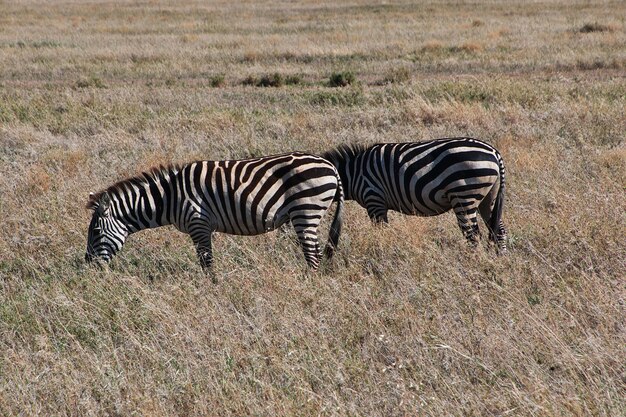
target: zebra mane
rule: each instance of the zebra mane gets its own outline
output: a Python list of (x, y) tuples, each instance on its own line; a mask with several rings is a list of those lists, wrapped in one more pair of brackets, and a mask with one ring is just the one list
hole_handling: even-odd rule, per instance
[(334, 149), (330, 150), (326, 152), (321, 155), (324, 159), (331, 161), (340, 161), (349, 160), (358, 154), (366, 150), (368, 146), (364, 144), (351, 143), (353, 144), (341, 144)]
[(177, 164), (168, 164), (150, 168), (149, 170), (136, 176), (121, 180), (106, 188), (96, 193), (91, 193), (88, 201), (86, 205), (87, 210), (97, 208), (100, 200), (103, 194), (107, 193), (109, 194), (116, 191), (123, 191), (134, 185), (143, 185), (152, 181), (158, 181), (162, 179), (170, 178), (172, 174), (173, 174), (181, 170), (181, 165)]

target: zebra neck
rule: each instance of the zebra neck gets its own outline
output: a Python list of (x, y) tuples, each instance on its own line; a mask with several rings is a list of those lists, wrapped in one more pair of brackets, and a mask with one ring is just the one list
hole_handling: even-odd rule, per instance
[(117, 218), (121, 220), (126, 226), (131, 234), (132, 233), (145, 229), (153, 228), (171, 224), (168, 207), (169, 205), (167, 196), (169, 193), (165, 190), (155, 189), (146, 184), (145, 188), (140, 189), (133, 195), (120, 196), (116, 206)]
[(358, 155), (345, 155), (345, 154), (335, 161), (335, 166), (341, 179), (344, 192), (344, 200), (354, 200), (354, 185), (356, 181), (356, 169), (359, 159)]

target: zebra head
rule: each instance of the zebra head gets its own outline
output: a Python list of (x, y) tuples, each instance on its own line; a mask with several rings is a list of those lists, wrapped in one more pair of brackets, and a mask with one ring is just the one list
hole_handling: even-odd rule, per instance
[(93, 214), (88, 232), (87, 250), (85, 256), (86, 262), (91, 262), (97, 258), (107, 262), (121, 249), (129, 233), (125, 224), (113, 214), (111, 196), (106, 191), (98, 195), (90, 194), (90, 199), (87, 207), (93, 209)]

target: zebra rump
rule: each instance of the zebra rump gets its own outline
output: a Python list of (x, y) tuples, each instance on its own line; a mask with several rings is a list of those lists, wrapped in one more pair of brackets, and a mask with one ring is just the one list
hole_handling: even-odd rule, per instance
[(173, 225), (179, 230), (190, 235), (195, 245), (201, 265), (208, 269), (212, 263), (211, 236), (213, 232), (241, 235), (257, 235), (273, 230), (290, 221), (294, 228), (309, 266), (316, 270), (321, 259), (317, 230), (323, 216), (335, 200), (338, 204), (331, 226), (326, 253), (329, 258), (338, 244), (342, 222), (343, 191), (340, 178), (333, 164), (318, 156), (302, 153), (291, 153), (252, 159), (227, 161), (199, 161), (179, 166), (160, 167), (138, 176), (121, 181), (96, 194), (90, 195), (87, 207), (94, 211), (89, 228), (86, 261), (98, 258), (108, 262), (120, 250), (128, 235), (144, 229), (168, 225)]
[(430, 216), (453, 210), (463, 234), (473, 244), (477, 244), (480, 234), (477, 221), (477, 212), (481, 215), (489, 231), (490, 240), (497, 244), (497, 249), (502, 252), (506, 250), (506, 232), (502, 219), (505, 183), (504, 163), (500, 154), (493, 146), (474, 138), (461, 137), (440, 139), (424, 142), (376, 144), (368, 147), (361, 145), (343, 145), (322, 155), (334, 164), (338, 171), (343, 185), (346, 200), (355, 200), (366, 209), (371, 219), (376, 222), (388, 223), (388, 209), (411, 215)]

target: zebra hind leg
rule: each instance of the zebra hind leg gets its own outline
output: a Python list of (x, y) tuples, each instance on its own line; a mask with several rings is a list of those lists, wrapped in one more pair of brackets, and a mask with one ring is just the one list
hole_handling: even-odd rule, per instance
[(470, 209), (459, 207), (455, 207), (455, 213), (459, 227), (460, 227), (463, 234), (469, 243), (470, 245), (474, 247), (478, 245), (480, 238), (480, 232), (479, 227), (477, 221), (477, 210), (474, 208)]
[(322, 256), (322, 254), (317, 233), (317, 227), (301, 227), (295, 226), (296, 233), (304, 254), (305, 259), (309, 267), (314, 270), (318, 269)]
[(502, 221), (500, 221), (497, 233), (495, 233), (494, 241), (496, 244), (497, 249), (499, 254), (504, 254), (507, 250), (507, 233), (504, 225)]
[(491, 219), (493, 215), (493, 202), (491, 201), (483, 200), (479, 207), (480, 214), (483, 219), (489, 230), (489, 240), (495, 244), (497, 252), (501, 254), (505, 253), (507, 250), (507, 233), (504, 224), (501, 219), (495, 231), (490, 227)]

